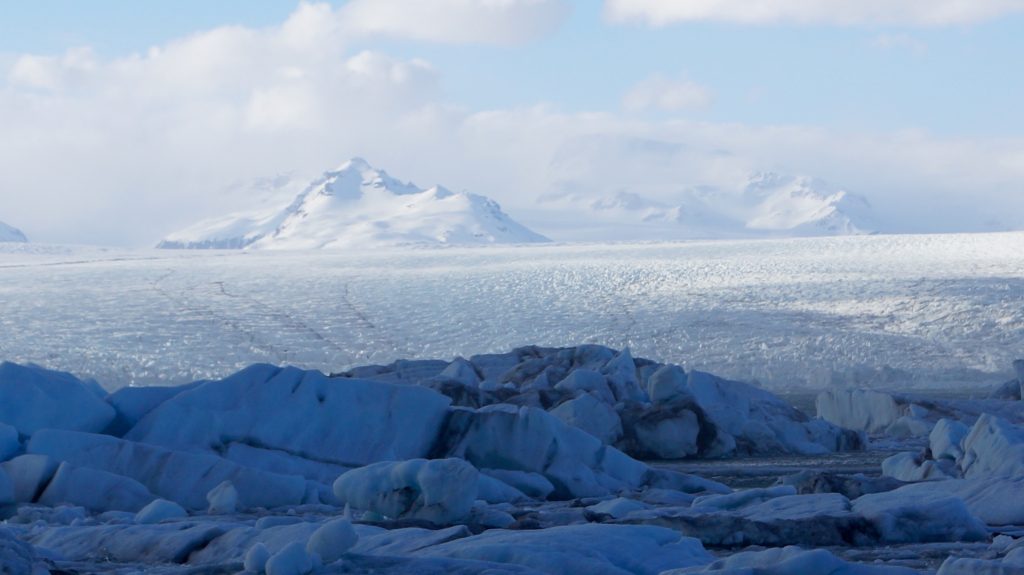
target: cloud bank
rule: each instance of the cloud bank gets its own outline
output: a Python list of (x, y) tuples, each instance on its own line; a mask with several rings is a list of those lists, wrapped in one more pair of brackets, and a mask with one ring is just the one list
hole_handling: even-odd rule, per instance
[[(867, 195), (895, 230), (941, 231), (1024, 225), (1016, 214), (1024, 214), (1024, 140), (937, 137), (924, 132), (847, 133), (806, 126), (759, 126), (674, 119), (672, 113), (707, 104), (709, 90), (684, 79), (653, 78), (622, 95), (626, 108), (659, 110), (669, 116), (655, 121), (632, 113), (567, 111), (543, 105), (476, 111), (450, 105), (442, 92), (443, 72), (427, 62), (364, 49), (361, 38), (374, 33), (365, 25), (357, 35), (350, 10), (362, 9), (359, 1), (339, 9), (304, 3), (281, 25), (263, 29), (225, 27), (194, 34), (126, 58), (104, 59), (83, 47), (55, 56), (22, 55), (0, 70), (0, 147), (0, 217), (40, 241), (144, 246), (198, 219), (249, 207), (267, 199), (245, 182), (289, 171), (312, 176), (355, 154), (423, 186), (439, 183), (492, 196), (528, 227), (534, 217), (549, 224), (533, 227), (557, 239), (572, 239), (571, 218), (540, 217), (537, 198), (570, 186), (597, 195), (625, 190), (663, 200), (695, 185), (737, 185), (750, 171), (770, 169), (819, 176)], [(470, 42), (488, 22), (503, 28), (493, 12), (518, 8), (535, 17), (531, 26), (512, 20), (511, 28), (484, 36), (512, 41), (546, 29), (561, 3), (493, 0), (476, 3), (485, 8), (477, 30), (461, 39)]]
[(605, 12), (608, 19), (615, 22), (641, 22), (655, 27), (685, 22), (712, 21), (748, 24), (802, 24), (928, 26), (942, 26), (971, 24), (1013, 14), (1024, 13), (1024, 3), (1019, 0), (757, 0), (605, 0)]
[(569, 5), (563, 0), (432, 0), (428, 2), (411, 2), (407, 0), (352, 0), (341, 8), (338, 15), (344, 29), (355, 34), (379, 34), (408, 39), (457, 44), (519, 44), (546, 35), (559, 26), (569, 13)]

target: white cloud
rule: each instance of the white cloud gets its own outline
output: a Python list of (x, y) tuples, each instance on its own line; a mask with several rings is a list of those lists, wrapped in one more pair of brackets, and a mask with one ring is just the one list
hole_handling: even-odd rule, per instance
[(626, 109), (632, 111), (640, 111), (652, 109), (671, 112), (675, 112), (687, 109), (697, 109), (709, 107), (713, 99), (711, 92), (708, 88), (700, 84), (684, 78), (674, 79), (658, 74), (641, 81), (626, 93), (623, 99), (623, 104)]
[(80, 48), (58, 57), (21, 56), (0, 73), (0, 148), (5, 167), (0, 173), (0, 202), (8, 219), (55, 241), (150, 242), (163, 226), (174, 227), (197, 216), (226, 209), (216, 190), (246, 174), (261, 176), (297, 167), (309, 171), (322, 169), (349, 155), (377, 150), (392, 124), (436, 104), (436, 74), (425, 62), (397, 60), (374, 52), (352, 52), (333, 24), (315, 16), (326, 14), (322, 6), (302, 5), (282, 26), (258, 30), (231, 26), (189, 36), (131, 57), (98, 61)]
[(555, 29), (570, 12), (566, 0), (424, 0), (411, 2), (407, 0), (352, 0), (340, 9), (340, 15), (346, 29), (361, 34), (369, 33), (446, 43), (516, 44), (539, 37)]
[(800, 24), (937, 26), (975, 23), (1017, 13), (1024, 13), (1024, 3), (1020, 0), (747, 0), (605, 0), (605, 12), (608, 19), (618, 22), (636, 21), (655, 26), (663, 26), (675, 23), (699, 21), (717, 21), (750, 24), (794, 23)]
[[(324, 7), (304, 4), (284, 25), (257, 30), (231, 26), (193, 35), (128, 58), (104, 60), (80, 49), (51, 59), (25, 55), (0, 70), (0, 218), (40, 241), (151, 244), (164, 234), (200, 218), (243, 207), (238, 191), (223, 192), (229, 184), (291, 171), (312, 175), (357, 154), (423, 186), (438, 183), (491, 195), (527, 223), (536, 198), (568, 183), (593, 193), (622, 189), (663, 198), (684, 185), (728, 184), (753, 169), (773, 169), (817, 175), (866, 194), (881, 210), (905, 216), (923, 229), (970, 229), (988, 208), (994, 213), (1024, 213), (1024, 140), (939, 138), (925, 133), (843, 133), (802, 126), (756, 126), (689, 121), (653, 122), (636, 115), (567, 113), (546, 106), (478, 111), (455, 108), (442, 99), (437, 71), (426, 62), (363, 51), (332, 22), (323, 20)], [(672, 108), (695, 99), (675, 96), (664, 103), (647, 97), (643, 104)], [(558, 237), (559, 229), (541, 229)]]

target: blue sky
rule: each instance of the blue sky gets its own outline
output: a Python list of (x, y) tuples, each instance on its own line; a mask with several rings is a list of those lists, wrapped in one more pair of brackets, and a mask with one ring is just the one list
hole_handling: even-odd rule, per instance
[[(334, 1), (328, 8), (283, 1), (153, 2), (40, 0), (5, 2), (0, 19), (0, 139), (0, 218), (48, 240), (147, 244), (153, 233), (237, 206), (240, 181), (285, 172), (313, 174), (351, 155), (366, 156), (403, 178), (483, 192), (527, 213), (538, 198), (568, 186), (601, 194), (629, 191), (666, 201), (685, 188), (706, 185), (729, 186), (751, 171), (774, 170), (813, 175), (866, 194), (892, 231), (952, 231), (1023, 226), (1007, 214), (1024, 208), (1024, 75), (1019, 72), (1024, 46), (1024, 3), (1010, 0), (765, 0), (756, 14), (740, 0), (506, 0), (429, 0), (418, 14), (399, 0)], [(92, 217), (115, 208), (132, 214), (137, 227), (114, 232)], [(648, 151), (676, 149), (667, 172)], [(935, 204), (931, 214), (906, 216), (924, 201)], [(55, 177), (50, 167), (58, 162), (67, 168)]]
[[(710, 88), (715, 95), (712, 107), (690, 115), (711, 121), (767, 123), (809, 123), (843, 128), (924, 129), (943, 134), (1020, 135), (1024, 128), (1024, 114), (1014, 112), (1024, 98), (1024, 73), (1020, 72), (1024, 48), (1024, 16), (1012, 15), (988, 22), (936, 27), (879, 25), (857, 26), (752, 25), (712, 22), (692, 22), (656, 28), (641, 25), (608, 23), (598, 1), (574, 0), (568, 19), (551, 35), (516, 46), (466, 46), (395, 40), (371, 41), (365, 45), (397, 56), (425, 58), (441, 70), (444, 93), (453, 101), (477, 109), (501, 108), (546, 102), (567, 110), (616, 111), (627, 88), (651, 74), (683, 75)], [(89, 45), (102, 57), (124, 56), (195, 32), (226, 25), (260, 27), (280, 24), (297, 5), (292, 1), (197, 0), (134, 2), (119, 0), (37, 0), (6, 3), (0, 25), (0, 52), (58, 54), (71, 47)]]

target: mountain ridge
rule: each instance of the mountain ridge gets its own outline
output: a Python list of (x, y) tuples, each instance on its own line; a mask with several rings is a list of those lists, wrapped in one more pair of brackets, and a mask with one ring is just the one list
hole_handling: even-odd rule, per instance
[(12, 242), (25, 243), (29, 241), (26, 235), (20, 230), (1, 221), (0, 222), (0, 242)]
[(878, 228), (871, 206), (862, 196), (813, 177), (786, 175), (774, 172), (757, 172), (748, 177), (742, 185), (735, 189), (700, 186), (685, 188), (668, 199), (651, 199), (628, 189), (595, 196), (575, 186), (567, 186), (567, 192), (545, 195), (540, 201), (550, 208), (564, 212), (573, 211), (588, 215), (595, 231), (614, 224), (619, 234), (630, 235), (629, 239), (693, 239), (852, 235), (875, 234)]
[(414, 244), (450, 245), (455, 244), (525, 243), (543, 242), (549, 239), (518, 223), (503, 212), (499, 204), (484, 196), (465, 192), (454, 192), (439, 185), (423, 189), (410, 182), (403, 182), (372, 166), (364, 159), (356, 157), (325, 173), (310, 184), (285, 207), (272, 210), (236, 213), (203, 221), (166, 237), (158, 244), (157, 248), (200, 249), (321, 249)]

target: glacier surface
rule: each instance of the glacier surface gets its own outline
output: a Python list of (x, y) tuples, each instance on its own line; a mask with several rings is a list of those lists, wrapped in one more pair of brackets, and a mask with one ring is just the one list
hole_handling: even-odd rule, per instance
[(779, 240), (426, 249), (332, 252), (136, 251), (4, 243), (0, 250), (0, 357), (20, 363), (33, 362), (95, 378), (112, 388), (128, 385), (167, 385), (223, 377), (253, 363), (287, 364), (330, 371), (401, 359), (464, 357), (531, 344), (554, 346), (587, 343), (630, 348), (635, 354), (770, 387), (824, 387), (832, 384), (888, 388), (900, 386), (986, 388), (1013, 377), (1010, 365), (1024, 345), (1024, 233), (978, 235), (868, 236)]

